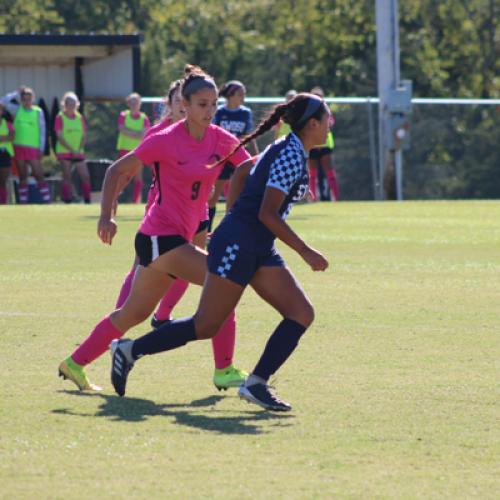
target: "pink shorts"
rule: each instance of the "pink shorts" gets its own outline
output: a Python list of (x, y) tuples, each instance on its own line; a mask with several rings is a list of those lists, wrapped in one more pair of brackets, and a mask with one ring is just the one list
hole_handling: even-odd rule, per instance
[(17, 160), (37, 160), (41, 158), (41, 152), (39, 149), (18, 145), (14, 145), (14, 158)]

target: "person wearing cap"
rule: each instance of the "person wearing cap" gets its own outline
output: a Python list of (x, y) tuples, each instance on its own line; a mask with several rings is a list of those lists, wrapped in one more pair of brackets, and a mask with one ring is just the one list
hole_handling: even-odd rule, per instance
[(253, 133), (243, 139), (230, 155), (242, 150), (247, 143), (270, 130), (282, 119), (291, 126), (291, 133), (270, 146), (261, 154), (253, 167), (246, 169), (238, 168), (233, 177), (228, 195), (228, 212), (213, 234), (209, 246), (208, 267), (198, 308), (193, 316), (166, 324), (134, 341), (126, 339), (116, 342), (113, 347), (112, 370), (112, 382), (117, 393), (124, 396), (128, 376), (134, 365), (147, 356), (178, 348), (190, 342), (214, 337), (220, 327), (239, 302), (248, 285), (281, 315), (282, 319), (271, 335), (255, 368), (239, 390), (239, 396), (268, 410), (279, 411), (291, 411), (291, 405), (280, 399), (269, 384), (269, 380), (294, 352), (302, 336), (314, 320), (314, 308), (298, 281), (284, 261), (275, 245), (276, 238), (295, 251), (313, 271), (326, 271), (329, 261), (318, 251), (307, 244), (285, 220), (293, 204), (301, 200), (308, 190), (307, 154), (312, 147), (326, 140), (330, 112), (324, 100), (314, 95), (301, 93), (287, 103), (277, 105)]
[[(231, 80), (224, 84), (219, 92), (219, 97), (226, 98), (226, 103), (218, 108), (214, 117), (213, 123), (221, 127), (237, 137), (241, 138), (251, 133), (253, 129), (253, 115), (251, 109), (243, 105), (244, 100), (246, 93), (246, 89), (243, 83), (237, 80)], [(234, 165), (227, 161), (215, 185), (213, 193), (209, 201), (209, 231), (211, 231), (216, 211), (216, 206), (224, 189), (234, 170)], [(258, 147), (256, 141), (250, 141), (251, 151), (254, 155), (258, 154)]]
[(22, 85), (18, 90), (8, 94), (1, 99), (9, 113), (14, 116), (13, 126), (15, 131), (13, 142), (15, 160), (19, 178), (19, 203), (24, 204), (28, 203), (29, 194), (28, 181), (29, 168), (31, 167), (31, 173), (36, 180), (42, 203), (50, 203), (51, 199), (48, 185), (45, 180), (41, 158), (45, 148), (46, 128), (45, 117), (40, 107), (34, 104), (35, 94), (32, 88)]

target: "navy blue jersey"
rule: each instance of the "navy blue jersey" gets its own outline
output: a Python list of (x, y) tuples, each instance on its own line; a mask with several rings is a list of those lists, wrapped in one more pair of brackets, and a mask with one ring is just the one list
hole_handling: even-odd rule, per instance
[(251, 238), (255, 238), (260, 246), (266, 247), (273, 244), (275, 236), (264, 224), (260, 222), (258, 216), (266, 187), (271, 187), (281, 190), (286, 196), (280, 208), (279, 212), (283, 219), (287, 217), (294, 202), (301, 200), (308, 193), (308, 184), (307, 155), (300, 140), (293, 132), (272, 144), (261, 154), (248, 176), (243, 190), (238, 199), (227, 215), (227, 219), (234, 218), (243, 222), (251, 231)]
[(248, 108), (244, 106), (241, 106), (235, 109), (230, 109), (225, 106), (221, 106), (217, 110), (213, 119), (213, 123), (225, 129), (237, 137), (240, 137), (249, 134), (253, 129), (253, 120), (252, 111)]

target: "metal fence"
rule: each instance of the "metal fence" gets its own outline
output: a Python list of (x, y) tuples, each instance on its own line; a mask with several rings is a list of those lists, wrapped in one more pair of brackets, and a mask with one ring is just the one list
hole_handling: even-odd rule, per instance
[[(413, 109), (411, 123), (411, 144), (409, 149), (403, 152), (403, 194), (406, 199), (500, 198), (500, 100), (466, 99), (412, 99)], [(357, 98), (327, 98), (335, 116), (334, 136), (336, 169), (343, 200), (374, 200), (378, 181), (378, 99), (371, 97)], [(87, 156), (97, 158), (114, 158), (118, 113), (125, 106), (117, 103), (98, 103), (88, 102), (84, 108), (89, 125)], [(276, 103), (284, 101), (278, 97), (247, 97), (245, 104), (253, 110), (255, 124), (264, 118)], [(157, 114), (161, 98), (143, 98), (143, 109), (153, 120)], [(272, 131), (257, 140), (261, 150), (274, 139)]]

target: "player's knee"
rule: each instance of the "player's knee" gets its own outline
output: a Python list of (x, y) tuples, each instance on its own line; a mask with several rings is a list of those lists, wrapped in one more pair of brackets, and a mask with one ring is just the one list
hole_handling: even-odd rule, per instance
[(203, 317), (195, 315), (194, 319), (195, 323), (196, 334), (197, 338), (201, 340), (206, 339), (210, 339), (214, 337), (218, 332), (221, 325), (216, 321), (212, 318), (208, 317)]
[(309, 302), (305, 302), (300, 308), (296, 310), (293, 319), (302, 325), (307, 328), (313, 323), (315, 316), (315, 312), (313, 306)]
[(134, 326), (141, 323), (147, 319), (151, 313), (148, 311), (137, 309), (129, 309), (123, 308), (120, 312), (120, 316), (129, 324)]

